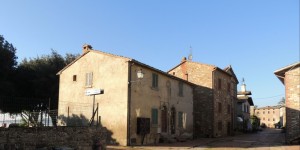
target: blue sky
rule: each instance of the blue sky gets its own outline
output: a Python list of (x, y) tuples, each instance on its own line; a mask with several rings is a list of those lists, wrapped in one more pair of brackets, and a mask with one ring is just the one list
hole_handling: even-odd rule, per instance
[(17, 48), (17, 54), (20, 61), (25, 58), (32, 58), (50, 53), (52, 48), (63, 55), (67, 53), (81, 53), (81, 48), (83, 44), (87, 43), (92, 45), (94, 49), (133, 58), (159, 69), (167, 71), (179, 63), (182, 57), (189, 55), (191, 45), (193, 54), (193, 61), (216, 65), (222, 69), (231, 64), (240, 82), (245, 77), (248, 90), (252, 90), (254, 102), (257, 106), (276, 105), (284, 93), (284, 87), (273, 73), (277, 69), (299, 61), (299, 0), (225, 0), (191, 0), (187, 1), (171, 0), (160, 1), (156, 0), (133, 0), (123, 1), (111, 0), (107, 1), (53, 0), (49, 1), (29, 0), (25, 1), (11, 0), (2, 0), (0, 12), (0, 35), (2, 35)]

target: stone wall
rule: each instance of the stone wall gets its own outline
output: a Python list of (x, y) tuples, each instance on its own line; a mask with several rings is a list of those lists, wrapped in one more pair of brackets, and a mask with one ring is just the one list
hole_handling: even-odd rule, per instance
[[(195, 137), (207, 137), (224, 136), (232, 134), (233, 126), (234, 104), (233, 102), (236, 98), (236, 84), (232, 76), (231, 76), (215, 66), (211, 65), (188, 61), (184, 60), (177, 66), (169, 71), (168, 73), (178, 77), (186, 80), (197, 85), (194, 91), (194, 133)], [(220, 78), (222, 81), (222, 88), (218, 90), (218, 81)], [(218, 103), (221, 102), (222, 112), (218, 113)], [(219, 130), (218, 123), (221, 122), (222, 127)], [(230, 83), (230, 93), (228, 87), (227, 83)], [(230, 111), (226, 110), (230, 109)]]
[(59, 148), (66, 147), (78, 150), (90, 150), (94, 147), (100, 147), (104, 150), (106, 146), (107, 132), (105, 128), (97, 127), (59, 127), (55, 128), (53, 127), (33, 128), (24, 128), (18, 127), (20, 128), (0, 128), (0, 150), (14, 150), (19, 149), (26, 150), (43, 149), (47, 150), (48, 149)]
[(300, 73), (300, 67), (299, 67), (285, 73), (285, 77), (286, 97), (286, 138), (287, 142), (290, 142), (295, 139), (300, 138), (300, 77), (299, 79)]

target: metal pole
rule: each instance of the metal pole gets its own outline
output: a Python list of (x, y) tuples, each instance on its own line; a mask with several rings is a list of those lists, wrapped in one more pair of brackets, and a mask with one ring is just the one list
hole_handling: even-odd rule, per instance
[(97, 127), (99, 124), (98, 115), (99, 107), (99, 103), (97, 103)]
[(93, 110), (92, 115), (93, 119), (92, 120), (92, 124), (94, 124), (94, 111), (95, 99), (95, 95), (93, 95)]
[(48, 107), (48, 125), (49, 127), (50, 117), (49, 119), (50, 113), (50, 109), (51, 111), (50, 107), (51, 103), (51, 98), (49, 98)]
[(68, 107), (68, 111), (67, 122), (67, 127), (69, 124), (69, 105)]

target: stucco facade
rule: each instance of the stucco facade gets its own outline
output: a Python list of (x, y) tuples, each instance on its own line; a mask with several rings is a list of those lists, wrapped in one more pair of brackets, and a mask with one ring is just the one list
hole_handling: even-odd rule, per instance
[[(143, 142), (145, 144), (158, 142), (159, 137), (161, 133), (169, 135), (180, 135), (182, 132), (193, 133), (193, 84), (187, 82), (181, 79), (170, 75), (164, 72), (130, 58), (123, 57), (106, 53), (100, 51), (92, 50), (91, 47), (84, 47), (84, 53), (78, 58), (58, 73), (60, 77), (59, 97), (58, 116), (59, 120), (58, 125), (66, 126), (84, 126), (89, 125), (93, 110), (93, 96), (86, 96), (84, 92), (88, 89), (103, 89), (105, 94), (95, 95), (95, 108), (99, 107), (98, 111), (95, 115), (95, 120), (99, 122), (111, 132), (111, 142), (117, 144), (124, 145), (139, 145)], [(143, 135), (137, 133), (138, 128), (137, 122), (138, 118), (145, 118), (150, 120), (150, 133)], [(142, 71), (145, 76), (141, 79), (137, 79), (137, 71)]]
[(264, 124), (269, 128), (275, 128), (277, 123), (282, 126), (283, 125), (285, 124), (284, 119), (284, 117), (285, 107), (281, 106), (266, 106), (268, 107), (264, 107), (255, 109), (255, 115), (260, 118), (260, 121), (261, 125)]
[(172, 75), (193, 83), (197, 85), (194, 91), (194, 126), (195, 130), (194, 131), (195, 137), (215, 137), (231, 135), (233, 130), (233, 126), (234, 106), (235, 108), (234, 100), (236, 100), (236, 86), (238, 82), (231, 67), (228, 67), (223, 70), (215, 66), (211, 65), (188, 61), (184, 58), (181, 63), (169, 71), (167, 72)]

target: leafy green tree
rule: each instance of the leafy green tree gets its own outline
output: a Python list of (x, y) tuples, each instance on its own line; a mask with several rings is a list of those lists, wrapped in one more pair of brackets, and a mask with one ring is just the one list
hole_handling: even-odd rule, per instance
[(4, 39), (4, 38), (1, 34), (0, 37), (0, 86), (0, 95), (10, 95), (14, 94), (15, 89), (13, 88), (15, 87), (13, 81), (14, 83), (14, 75), (17, 64), (16, 48), (10, 43)]

